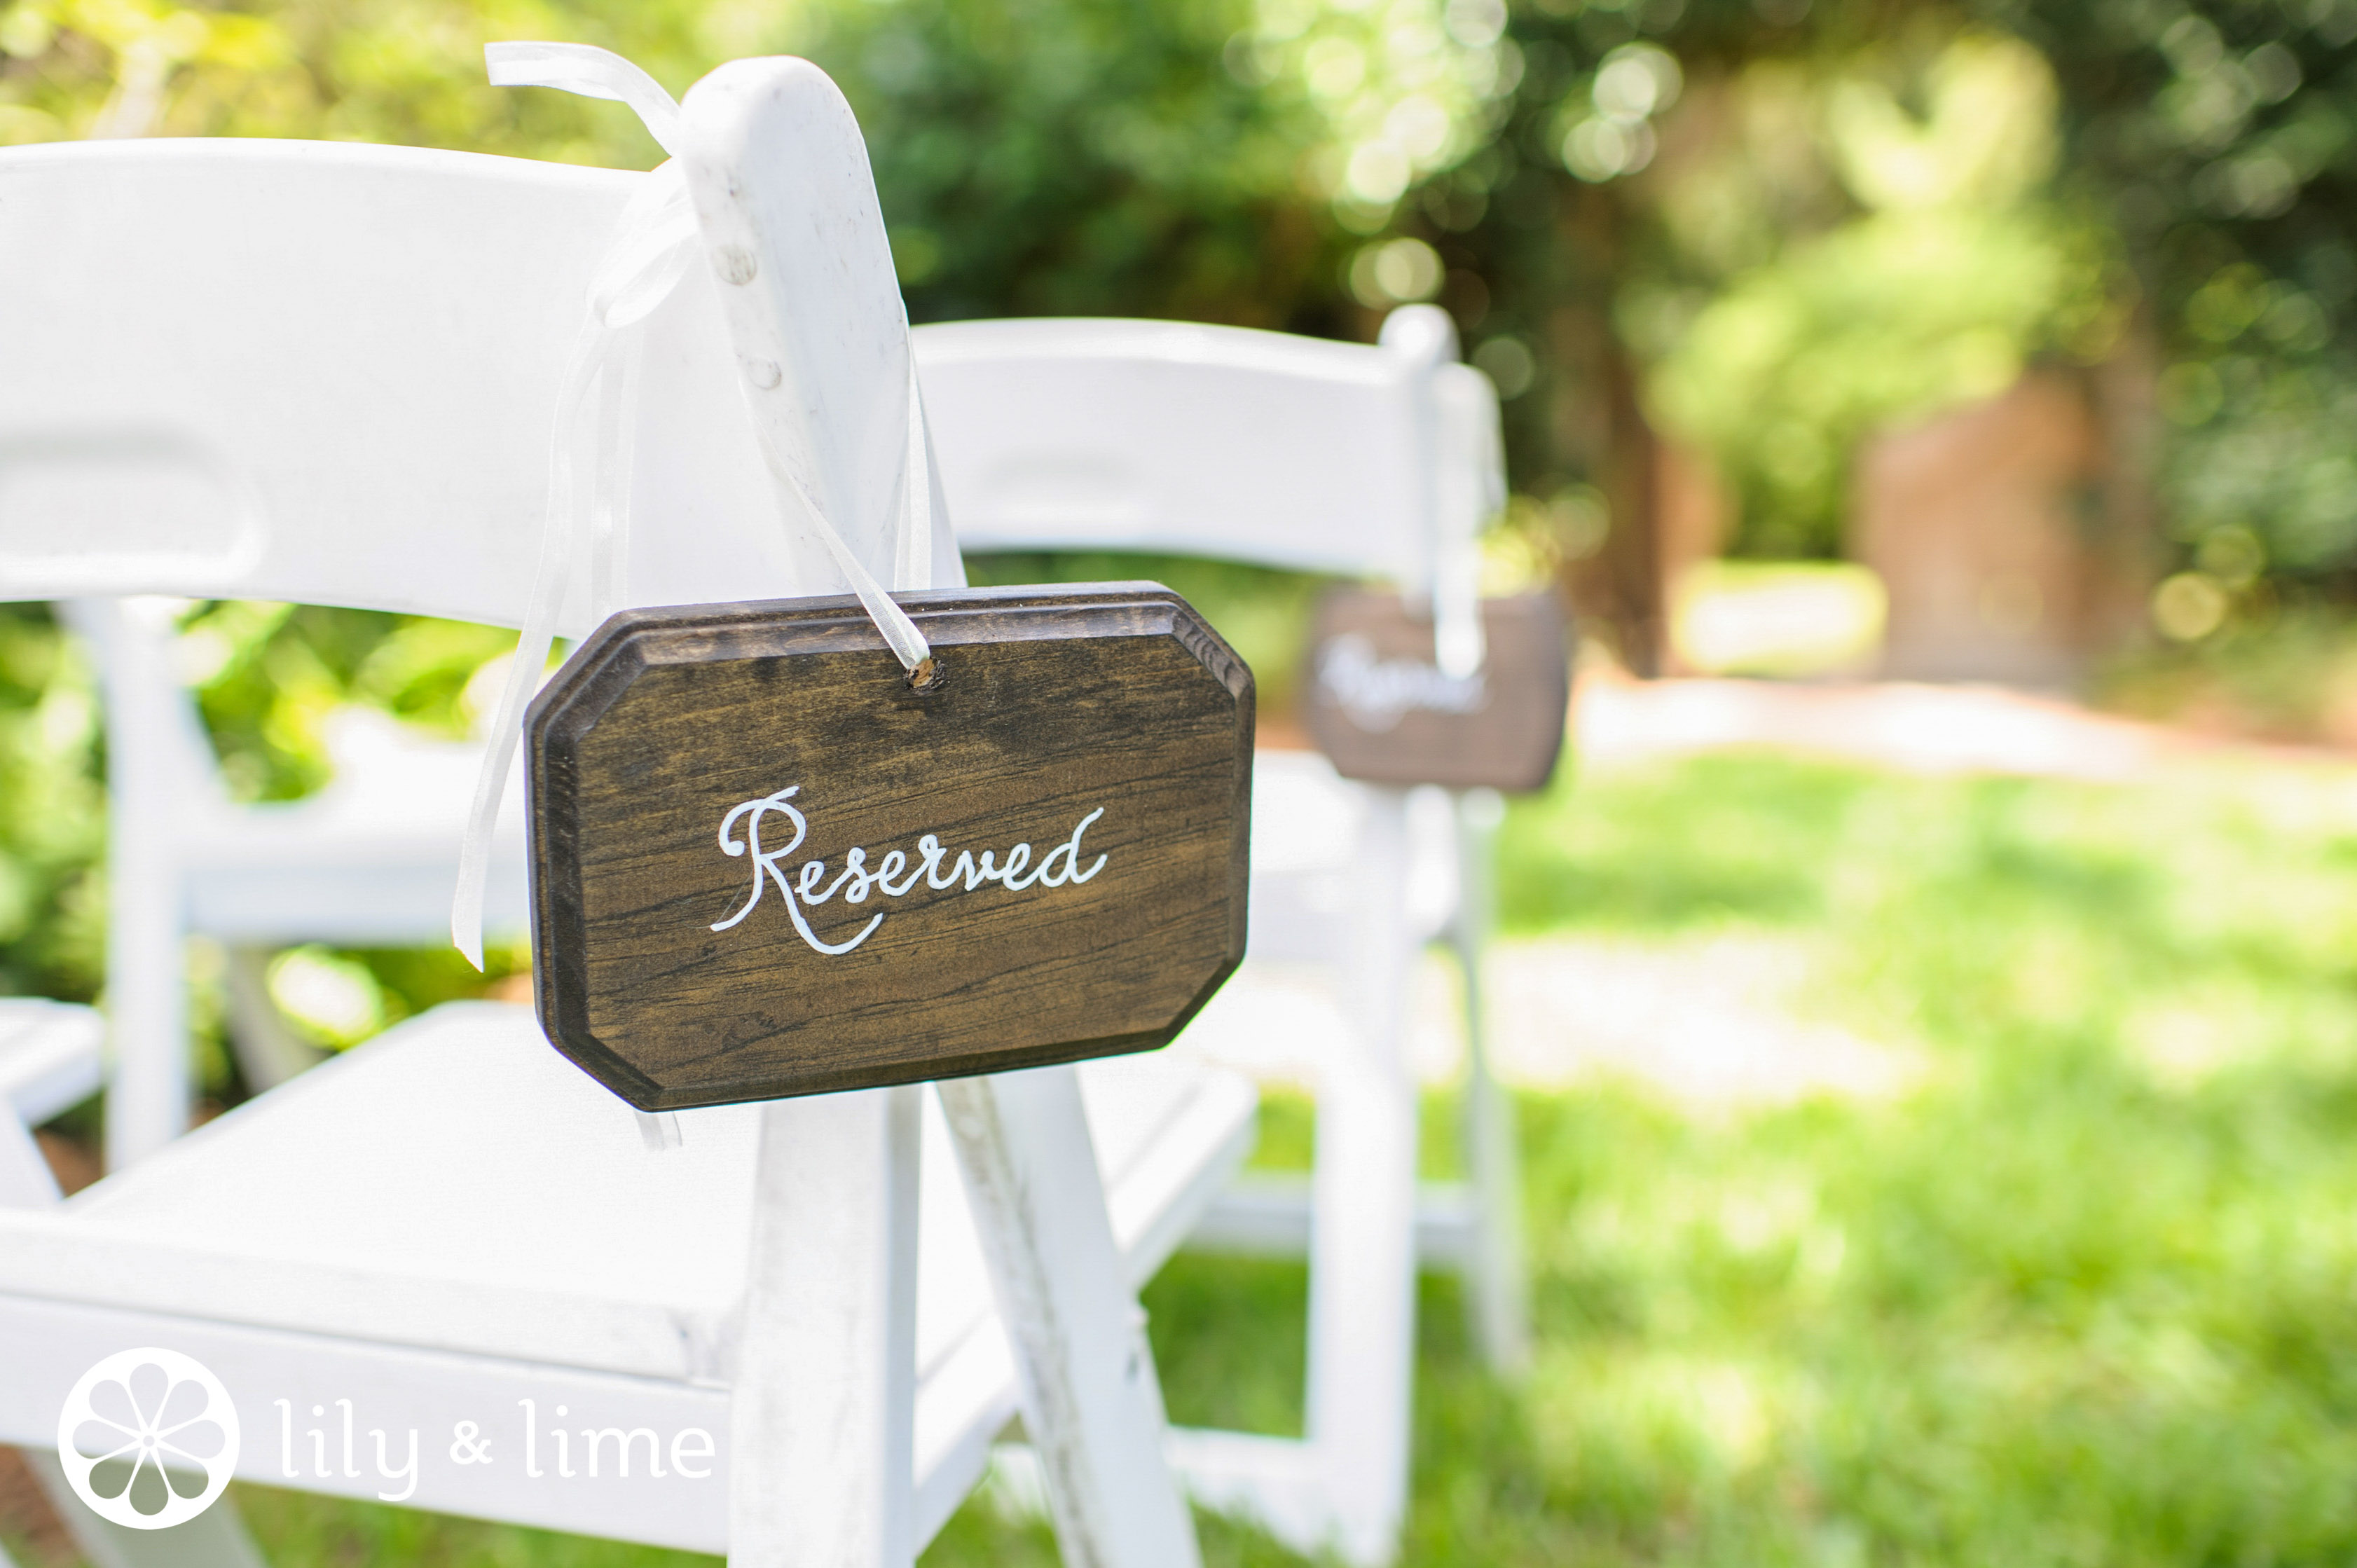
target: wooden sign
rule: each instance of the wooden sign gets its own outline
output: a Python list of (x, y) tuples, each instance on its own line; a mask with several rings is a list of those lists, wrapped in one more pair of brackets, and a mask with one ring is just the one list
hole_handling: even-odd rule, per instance
[(1327, 594), (1318, 606), (1307, 667), (1306, 723), (1314, 741), (1344, 777), (1374, 782), (1494, 788), (1514, 793), (1539, 789), (1550, 779), (1562, 747), (1569, 697), (1568, 628), (1555, 599), (1549, 594), (1488, 599), (1481, 604), (1487, 654), (1480, 669), (1469, 677), (1451, 677), (1437, 667), (1429, 607), (1407, 607), (1397, 595), (1344, 588)]
[(638, 1108), (664, 1110), (974, 1074), (1151, 1048), (1167, 1043), (1234, 970), (1244, 950), (1254, 686), (1246, 666), (1177, 594), (1149, 583), (896, 595), (934, 650), (929, 681), (914, 686), (852, 596), (624, 612), (587, 639), (533, 706), (528, 723), (535, 983), (541, 1021), (557, 1048)]

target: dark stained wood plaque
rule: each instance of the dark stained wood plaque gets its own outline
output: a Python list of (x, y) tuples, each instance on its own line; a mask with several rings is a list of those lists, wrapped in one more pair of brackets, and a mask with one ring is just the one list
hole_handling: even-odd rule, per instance
[(1395, 594), (1351, 588), (1331, 591), (1319, 601), (1306, 669), (1305, 719), (1312, 739), (1343, 776), (1372, 782), (1494, 788), (1510, 792), (1534, 791), (1548, 783), (1562, 749), (1569, 696), (1568, 627), (1555, 596), (1541, 594), (1483, 600), (1486, 656), (1480, 671), (1468, 678), (1451, 678), (1437, 667), (1429, 607), (1407, 605)]
[(1248, 668), (1177, 594), (1150, 582), (896, 595), (931, 644), (935, 680), (915, 687), (852, 596), (624, 612), (599, 628), (536, 700), (527, 720), (536, 995), (544, 1028), (563, 1053), (638, 1108), (665, 1110), (967, 1075), (1151, 1048), (1167, 1043), (1234, 970), (1244, 950), (1254, 688)]

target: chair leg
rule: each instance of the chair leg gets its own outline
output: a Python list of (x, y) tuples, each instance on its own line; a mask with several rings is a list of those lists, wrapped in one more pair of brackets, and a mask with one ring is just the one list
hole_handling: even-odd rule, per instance
[(1400, 1043), (1405, 988), (1415, 948), (1401, 907), (1407, 864), (1405, 796), (1397, 789), (1372, 789), (1353, 901), (1355, 929), (1345, 983), (1356, 1050), (1351, 1059), (1335, 1064), (1319, 1086), (1310, 1268), (1308, 1429), (1338, 1527), (1334, 1546), (1347, 1563), (1371, 1568), (1392, 1562), (1405, 1509), (1408, 1480), (1415, 1283), (1416, 1101)]
[(1523, 1228), (1519, 1140), (1512, 1098), (1490, 1069), (1473, 994), (1478, 987), (1479, 949), (1460, 953), (1466, 970), (1470, 1047), (1464, 1134), (1475, 1205), (1473, 1292), (1478, 1341), (1490, 1368), (1504, 1377), (1516, 1378), (1528, 1369), (1532, 1352), (1527, 1280)]
[(27, 1449), (20, 1451), (91, 1568), (267, 1568), (266, 1561), (246, 1529), (231, 1498), (223, 1496), (199, 1517), (167, 1530), (144, 1530), (124, 1528), (96, 1517), (74, 1496), (53, 1452)]
[(167, 1145), (186, 1130), (192, 1097), (189, 1066), (185, 943), (175, 899), (147, 896), (128, 845), (119, 845), (111, 855), (107, 1010), (113, 1054), (105, 1114), (105, 1158), (109, 1169), (121, 1169)]
[[(774, 1101), (762, 1107), (753, 1242), (731, 1407), (729, 1564), (734, 1568), (911, 1568), (914, 1559), (913, 1417), (920, 1090), (906, 1087)], [(845, 1267), (813, 1271), (810, 1258), (845, 1260)]]
[(1510, 1097), (1494, 1075), (1490, 1057), (1483, 955), (1494, 921), (1493, 836), (1501, 802), (1490, 791), (1469, 791), (1458, 800), (1460, 905), (1449, 936), (1462, 973), (1469, 1070), (1464, 1110), (1464, 1144), (1475, 1202), (1475, 1254), (1471, 1283), (1478, 1341), (1492, 1370), (1515, 1378), (1528, 1369), (1531, 1353), (1528, 1289), (1524, 1252), (1518, 1132)]
[(1073, 1568), (1199, 1568), (1200, 1559), (1191, 1515), (1164, 1455), (1165, 1412), (1144, 1324), (1114, 1239), (1075, 1072), (1061, 1067), (942, 1082), (938, 1087), (1000, 1313), (1017, 1362), (1025, 1423), (1038, 1458), (1063, 1560)]
[(228, 948), (226, 970), (228, 1027), (231, 1047), (247, 1087), (257, 1094), (277, 1087), (324, 1059), (324, 1053), (308, 1047), (296, 1035), (269, 993), (268, 970), (273, 952), (269, 948), (238, 943)]
[(122, 1168), (165, 1146), (185, 1132), (191, 1102), (182, 888), (171, 824), (179, 811), (182, 784), (165, 763), (157, 740), (189, 722), (172, 703), (180, 700), (166, 639), (134, 623), (117, 600), (88, 600), (67, 606), (69, 622), (96, 649), (105, 684), (109, 773), (107, 1010), (112, 1053), (106, 1110), (105, 1155), (109, 1168)]
[(0, 1208), (46, 1208), (59, 1201), (62, 1195), (32, 1133), (4, 1108), (0, 1108)]

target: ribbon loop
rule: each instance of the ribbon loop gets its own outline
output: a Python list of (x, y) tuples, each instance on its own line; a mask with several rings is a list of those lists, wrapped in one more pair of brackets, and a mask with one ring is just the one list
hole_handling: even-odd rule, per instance
[[(625, 604), (622, 566), (627, 556), (631, 434), (640, 337), (633, 328), (669, 296), (697, 252), (702, 237), (682, 169), (669, 160), (649, 177), (626, 207), (592, 273), (583, 323), (570, 352), (550, 438), (549, 488), (539, 562), (517, 650), (490, 731), (463, 843), (452, 914), (452, 942), (480, 970), (482, 912), (491, 838), (526, 706), (544, 671), (565, 593), (586, 548), (595, 551), (588, 579), (593, 619), (602, 619)], [(486, 63), (493, 84), (542, 86), (624, 102), (674, 159), (684, 132), (681, 107), (651, 76), (621, 57), (590, 46), (541, 42), (487, 44)], [(760, 446), (784, 522), (814, 532), (904, 668), (914, 671), (931, 654), (921, 632), (853, 552), (765, 435)], [(898, 587), (930, 586), (932, 515), (930, 454), (912, 350), (909, 355), (909, 422), (895, 575)]]
[(668, 295), (693, 260), (698, 226), (683, 177), (676, 161), (668, 160), (655, 170), (627, 207), (613, 239), (594, 272), (588, 298), (591, 314), (608, 328), (626, 328), (651, 313)]
[(623, 57), (593, 46), (547, 41), (508, 41), (485, 45), (488, 81), (494, 86), (541, 86), (625, 103), (631, 108), (667, 155), (677, 156), (683, 125), (680, 105), (651, 75)]

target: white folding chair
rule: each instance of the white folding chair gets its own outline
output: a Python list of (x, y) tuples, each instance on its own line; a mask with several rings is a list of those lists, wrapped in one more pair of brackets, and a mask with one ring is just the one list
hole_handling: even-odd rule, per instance
[[(1256, 1179), (1227, 1193), (1195, 1238), (1202, 1244), (1309, 1255), (1311, 1273), (1306, 1444), (1197, 1431), (1176, 1434), (1174, 1450), (1198, 1498), (1250, 1514), (1303, 1550), (1338, 1549), (1352, 1563), (1381, 1564), (1394, 1555), (1406, 1497), (1415, 1265), (1419, 1257), (1463, 1270), (1473, 1290), (1480, 1341), (1494, 1365), (1512, 1370), (1528, 1353), (1512, 1123), (1485, 1059), (1478, 954), (1488, 926), (1488, 838), (1497, 798), (1455, 799), (1436, 816), (1412, 810), (1409, 791), (1349, 783), (1314, 755), (1262, 751), (1256, 765), (1251, 952), (1244, 971), (1180, 1042), (1249, 1058), (1323, 1036), (1314, 1177), (1308, 1183)], [(924, 326), (913, 335), (946, 494), (965, 551), (1103, 549), (1168, 552), (1389, 580), (1432, 601), (1444, 647), (1477, 615), (1476, 534), (1504, 499), (1494, 391), (1481, 374), (1455, 361), (1455, 333), (1444, 313), (1424, 306), (1395, 312), (1375, 348), (1240, 329), (1149, 321), (1010, 320)], [(1445, 933), (1464, 962), (1471, 1068), (1466, 1104), (1469, 1186), (1416, 1187), (1416, 1092), (1401, 1053), (1407, 980), (1419, 948)], [(1331, 965), (1334, 1002), (1320, 1011), (1253, 984), (1256, 961), (1290, 959)]]
[[(899, 1088), (680, 1113), (680, 1147), (552, 1051), (528, 1008), (468, 1003), (430, 1012), (180, 1139), (178, 1032), (123, 1015), (155, 998), (115, 997), (117, 1051), (169, 1047), (117, 1073), (115, 1119), (156, 1151), (62, 1204), (41, 1169), (0, 1160), (0, 1443), (49, 1450), (68, 1390), (103, 1354), (154, 1346), (196, 1357), (231, 1390), (246, 1435), (236, 1473), (260, 1482), (701, 1551), (748, 1563), (908, 1564), (985, 1469), (989, 1441), (1019, 1406), (1044, 1466), (1070, 1560), (1191, 1568), (1193, 1532), (1161, 1455), (1160, 1402), (1132, 1294), (1242, 1158), (1254, 1104), (1247, 1083), (1164, 1058), (968, 1079), (958, 1102), (991, 1114), (941, 1117), (930, 1091)], [(221, 140), (64, 145), (0, 151), (0, 329), (14, 373), (0, 381), (0, 595), (22, 599), (156, 594), (272, 598), (519, 624), (535, 575), (551, 420), (594, 263), (644, 176), (406, 148)], [(823, 390), (802, 450), (845, 481), (838, 521), (868, 571), (952, 550), (906, 551), (892, 482), (851, 460), (845, 428), (906, 430), (909, 347), (863, 147), (842, 96), (806, 61), (762, 59), (722, 67), (690, 93), (680, 128), (698, 201), (752, 225), (753, 243), (719, 258), (776, 298), (798, 384)], [(617, 602), (653, 605), (839, 591), (843, 578), (816, 542), (781, 528), (709, 268), (696, 264), (643, 324), (630, 527), (607, 559)], [(511, 1432), (522, 1409), (632, 1444), (695, 1428), (713, 1441), (668, 1477), (585, 1487), (523, 1472), (505, 1437), (489, 1464), (463, 1463), (452, 1437)], [(213, 1567), (258, 1560), (227, 1506), (152, 1536), (65, 1503), (94, 1561)], [(171, 850), (135, 799), (113, 828), (115, 865)], [(155, 939), (183, 915), (116, 899), (115, 931)], [(558, 627), (578, 635), (597, 610), (591, 572), (576, 573)], [(394, 1479), (370, 1462), (369, 1429), (389, 1434)], [(21, 1145), (27, 1101), (11, 1101), (0, 1133)], [(403, 1433), (422, 1434), (421, 1462), (399, 1480)]]
[[(193, 934), (220, 940), (229, 954), (226, 1013), (231, 1047), (250, 1090), (271, 1090), (316, 1060), (272, 1004), (265, 976), (273, 950), (312, 941), (351, 947), (420, 946), (445, 940), (468, 799), (483, 757), (480, 743), (435, 740), (357, 706), (331, 717), (327, 736), (331, 779), (318, 793), (296, 802), (240, 803), (228, 790), (195, 700), (176, 670), (174, 601), (84, 597), (60, 605), (65, 621), (94, 656), (107, 714), (109, 808), (115, 821), (148, 823), (146, 852), (114, 857), (109, 871), (113, 897), (142, 917), (116, 924), (106, 954), (106, 983), (122, 1057), (132, 1073), (184, 1074), (188, 1024), (187, 939)], [(490, 864), (485, 921), (495, 932), (521, 932), (528, 908), (520, 775), (511, 775)], [(135, 1127), (117, 1118), (107, 1153), (116, 1165), (137, 1157), (185, 1124), (187, 1080), (178, 1076), (155, 1095), (131, 1090), (122, 1106), (156, 1119)]]

